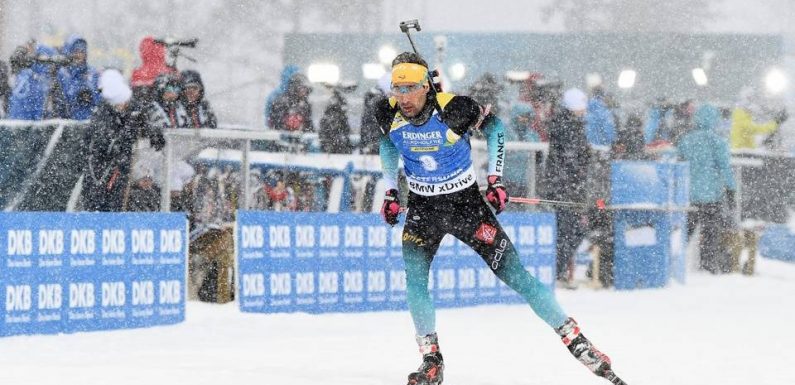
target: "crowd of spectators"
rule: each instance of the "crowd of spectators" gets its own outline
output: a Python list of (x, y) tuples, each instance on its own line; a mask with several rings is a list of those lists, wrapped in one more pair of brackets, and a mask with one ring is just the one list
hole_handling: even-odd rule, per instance
[[(89, 44), (82, 36), (72, 35), (56, 48), (31, 40), (16, 49), (10, 59), (10, 67), (0, 60), (0, 118), (19, 120), (65, 119), (89, 121), (81, 207), (94, 211), (159, 211), (162, 194), (170, 194), (172, 209), (188, 212), (192, 228), (232, 221), (241, 193), (241, 173), (232, 167), (206, 164), (196, 159), (186, 159), (172, 168), (172, 191), (161, 191), (159, 172), (166, 129), (218, 128), (217, 118), (205, 94), (205, 86), (199, 71), (178, 69), (167, 61), (167, 44), (147, 36), (139, 44), (141, 66), (133, 69), (129, 82), (122, 74), (124, 69), (109, 68), (97, 69), (88, 64)], [(543, 167), (538, 190), (544, 199), (585, 203), (593, 198), (593, 165), (601, 160), (669, 158), (689, 161), (691, 178), (691, 199), (697, 211), (690, 216), (689, 235), (702, 224), (701, 267), (715, 273), (733, 270), (720, 254), (726, 207), (734, 207), (734, 179), (728, 163), (730, 149), (751, 149), (761, 145), (774, 146), (779, 128), (788, 117), (786, 111), (762, 111), (759, 93), (749, 88), (741, 91), (736, 105), (722, 108), (692, 100), (675, 102), (662, 98), (643, 108), (623, 108), (602, 86), (595, 86), (585, 92), (575, 88), (565, 90), (562, 84), (535, 72), (522, 81), (502, 81), (497, 75), (487, 73), (463, 90), (506, 121), (508, 141), (549, 143), (547, 160), (531, 167)], [(387, 76), (365, 89), (359, 128), (351, 127), (349, 98), (356, 86), (326, 85), (330, 94), (320, 118), (314, 120), (310, 98), (314, 87), (296, 65), (286, 65), (277, 86), (265, 100), (264, 117), (268, 129), (294, 134), (317, 133), (321, 153), (377, 155), (379, 135), (371, 110), (379, 101), (390, 96)], [(325, 210), (332, 177), (286, 169), (251, 171), (251, 208), (271, 210), (314, 211)], [(610, 284), (612, 236), (609, 213), (556, 207), (558, 226), (558, 279), (565, 284), (571, 283), (574, 255), (585, 236), (602, 249), (602, 283)], [(506, 181), (514, 195), (526, 195), (529, 154), (515, 151), (507, 162)], [(519, 86), (514, 100), (504, 100), (511, 86)], [(358, 142), (351, 140), (351, 133), (360, 133)]]

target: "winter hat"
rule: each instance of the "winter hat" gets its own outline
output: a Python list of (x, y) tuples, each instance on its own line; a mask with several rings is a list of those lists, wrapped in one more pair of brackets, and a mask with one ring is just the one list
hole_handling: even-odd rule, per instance
[(122, 74), (118, 70), (110, 69), (103, 72), (100, 77), (98, 85), (101, 91), (102, 97), (112, 105), (117, 105), (125, 103), (129, 101), (132, 95), (132, 92)]
[(576, 88), (571, 88), (566, 90), (563, 96), (563, 103), (564, 107), (571, 111), (583, 111), (587, 109), (587, 105), (588, 101), (587, 95), (582, 91)]

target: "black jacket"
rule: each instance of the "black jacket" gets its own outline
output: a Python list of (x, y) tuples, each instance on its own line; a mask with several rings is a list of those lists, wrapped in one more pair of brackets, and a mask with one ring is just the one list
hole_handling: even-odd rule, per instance
[(586, 199), (586, 186), (590, 156), (590, 150), (585, 133), (585, 121), (566, 109), (561, 108), (553, 116), (549, 124), (549, 152), (544, 172), (544, 181), (542, 187), (543, 195), (545, 199), (582, 202)]
[(8, 67), (4, 61), (0, 61), (0, 118), (7, 116), (9, 98), (11, 94), (11, 89), (9, 83), (9, 71)]
[(154, 148), (160, 150), (165, 143), (160, 128), (151, 126), (148, 117), (152, 107), (149, 103), (132, 100), (125, 112), (119, 112), (111, 105), (104, 101), (97, 107), (91, 120), (86, 139), (87, 147), (86, 153), (87, 161), (84, 180), (84, 207), (91, 211), (118, 211), (122, 209), (121, 193), (126, 187), (130, 172), (134, 145), (139, 135), (149, 138)]

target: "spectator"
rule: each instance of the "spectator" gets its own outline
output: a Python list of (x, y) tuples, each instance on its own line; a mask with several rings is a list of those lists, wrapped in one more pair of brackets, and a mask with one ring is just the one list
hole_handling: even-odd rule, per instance
[(270, 111), (271, 116), (270, 120), (273, 124), (274, 129), (283, 131), (300, 132), (314, 132), (311, 107), (308, 99), (311, 89), (307, 84), (308, 80), (303, 74), (295, 74), (290, 78), (285, 92), (276, 98)]
[(535, 117), (531, 126), (532, 130), (536, 132), (542, 142), (547, 142), (549, 139), (548, 127), (549, 122), (552, 117), (557, 106), (560, 95), (560, 82), (548, 81), (541, 73), (533, 73), (521, 85), (519, 100), (526, 103), (530, 104), (535, 112)]
[(194, 128), (217, 128), (217, 121), (216, 116), (208, 101), (205, 98), (204, 85), (200, 75), (197, 71), (187, 70), (181, 73), (182, 82), (184, 86), (182, 97), (187, 117), (187, 127)]
[(613, 154), (613, 159), (638, 160), (642, 160), (647, 159), (644, 150), (644, 137), (643, 128), (644, 124), (640, 113), (633, 112), (628, 114), (625, 125), (618, 130), (617, 139), (612, 148)]
[(57, 77), (59, 89), (57, 96), (56, 111), (58, 117), (66, 119), (83, 120), (89, 119), (94, 108), (101, 101), (98, 85), (99, 74), (95, 69), (87, 64), (87, 41), (76, 34), (66, 40), (61, 52), (68, 57), (69, 63), (58, 70)]
[(0, 120), (6, 117), (8, 113), (8, 108), (9, 98), (11, 94), (11, 90), (9, 84), (9, 69), (6, 63), (0, 60)]
[(675, 106), (674, 106), (672, 114), (671, 143), (678, 143), (679, 138), (693, 129), (693, 117), (695, 110), (695, 102), (692, 100), (687, 100)]
[(27, 45), (19, 47), (12, 58), (13, 67), (18, 70), (11, 95), (9, 99), (9, 118), (23, 120), (41, 120), (52, 116), (52, 104), (51, 91), (55, 66), (56, 65), (42, 61), (57, 55), (57, 51), (53, 48), (30, 41)]
[(469, 89), (469, 95), (483, 106), (491, 105), (490, 111), (497, 116), (500, 116), (501, 110), (500, 101), (500, 97), (504, 89), (503, 85), (499, 83), (495, 75), (487, 72), (480, 76)]
[(182, 84), (181, 80), (177, 75), (171, 74), (165, 74), (160, 76), (156, 79), (152, 93), (155, 103), (150, 117), (152, 124), (162, 128), (172, 128), (187, 127), (188, 119), (185, 108), (180, 101), (180, 96), (182, 92)]
[(369, 155), (378, 154), (381, 134), (378, 124), (375, 117), (375, 107), (385, 99), (388, 99), (391, 85), (391, 74), (387, 73), (379, 80), (377, 85), (371, 88), (365, 93), (360, 128), (360, 150), (362, 154)]
[(773, 120), (765, 123), (756, 123), (753, 118), (758, 118), (756, 100), (753, 89), (749, 88), (745, 88), (741, 91), (739, 101), (732, 113), (731, 140), (731, 149), (753, 149), (758, 147), (756, 138), (758, 135), (771, 134), (775, 133), (783, 122), (787, 120), (788, 116), (784, 109), (776, 115)]
[[(531, 163), (531, 151), (512, 151), (506, 157), (504, 171), (504, 180), (509, 192), (515, 195), (522, 196), (526, 196), (528, 192), (528, 167), (536, 167), (535, 163)], [(539, 142), (540, 138), (536, 132), (530, 128), (535, 117), (535, 112), (529, 104), (518, 102), (511, 107), (510, 121), (505, 133), (505, 141), (533, 142)]]
[(154, 147), (160, 149), (165, 142), (160, 131), (149, 125), (145, 114), (146, 105), (144, 101), (132, 98), (132, 91), (118, 70), (106, 70), (100, 77), (99, 84), (103, 100), (92, 117), (90, 123), (87, 151), (88, 160), (83, 185), (83, 205), (87, 211), (120, 211), (124, 210), (133, 151), (133, 147), (139, 134), (149, 137)]
[(333, 87), (331, 99), (324, 112), (319, 125), (319, 139), (322, 153), (352, 154), (353, 146), (350, 140), (350, 136), (351, 130), (347, 115), (348, 107), (347, 101), (343, 94), (344, 90), (339, 87)]
[(681, 138), (677, 148), (681, 160), (689, 162), (690, 176), (690, 199), (697, 209), (697, 213), (688, 216), (688, 236), (692, 235), (696, 225), (700, 223), (702, 227), (702, 235), (700, 244), (701, 268), (715, 274), (723, 272), (730, 272), (731, 268), (726, 250), (722, 245), (722, 234), (723, 203), (725, 198), (731, 208), (735, 205), (734, 193), (736, 189), (733, 173), (729, 165), (730, 153), (727, 142), (714, 132), (720, 118), (718, 109), (710, 105), (703, 105), (694, 113), (695, 129)]
[(590, 145), (601, 146), (611, 146), (614, 142), (616, 138), (616, 126), (613, 115), (605, 100), (606, 96), (603, 88), (599, 86), (593, 88), (591, 97), (588, 103), (586, 122), (586, 136)]
[(662, 142), (673, 143), (673, 137), (671, 128), (669, 126), (668, 121), (671, 116), (674, 107), (666, 98), (658, 98), (657, 102), (651, 106), (648, 112), (646, 123), (644, 127), (644, 140), (646, 144), (649, 144)]
[(166, 64), (166, 48), (162, 45), (155, 42), (153, 37), (147, 36), (140, 41), (139, 48), (142, 64), (132, 71), (131, 83), (135, 99), (142, 100), (154, 101), (154, 96), (152, 90), (156, 79), (161, 75), (166, 74), (177, 74), (177, 70)]
[(288, 65), (283, 68), (280, 78), (280, 83), (278, 87), (269, 94), (265, 102), (264, 115), (266, 127), (273, 129), (275, 129), (275, 122), (273, 122), (271, 112), (273, 108), (273, 105), (278, 98), (287, 91), (288, 84), (293, 75), (297, 74), (301, 71), (299, 67), (295, 65)]
[[(578, 89), (573, 88), (566, 91), (563, 96), (563, 108), (556, 110), (549, 124), (549, 151), (544, 174), (543, 196), (545, 199), (574, 202), (584, 202), (586, 195), (586, 183), (590, 157), (588, 143), (585, 134), (585, 119), (588, 101), (585, 93)], [(566, 287), (572, 287), (574, 260), (575, 253), (585, 234), (582, 223), (584, 215), (580, 210), (560, 206), (556, 211), (557, 217), (557, 280)]]

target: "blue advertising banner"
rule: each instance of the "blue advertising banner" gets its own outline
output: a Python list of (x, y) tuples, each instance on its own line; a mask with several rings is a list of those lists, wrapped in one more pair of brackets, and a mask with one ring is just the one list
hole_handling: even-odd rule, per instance
[[(388, 227), (377, 214), (331, 213), (287, 213), (248, 211), (238, 211), (236, 234), (237, 259), (239, 276), (238, 295), (241, 310), (248, 312), (305, 312), (310, 313), (397, 310), (406, 308), (406, 278), (402, 256), (402, 226)], [(499, 280), (477, 254), (462, 242), (449, 235), (443, 240), (435, 257), (429, 279), (429, 288), (438, 307), (456, 307), (500, 303), (522, 303), (522, 299)], [(554, 291), (555, 241), (555, 215), (548, 213), (502, 214), (499, 220), (512, 239), (528, 271)]]
[(185, 316), (186, 265), (188, 247), (186, 218), (179, 214), (143, 213), (83, 213), (16, 212), (0, 214), (0, 291), (4, 304), (0, 325), (0, 336), (27, 334), (45, 334), (144, 327), (182, 322)]

